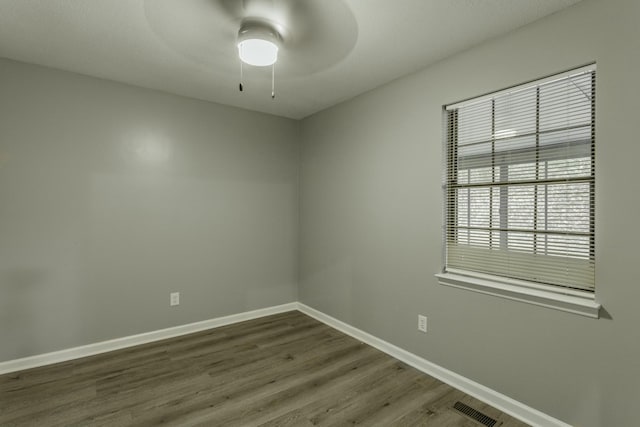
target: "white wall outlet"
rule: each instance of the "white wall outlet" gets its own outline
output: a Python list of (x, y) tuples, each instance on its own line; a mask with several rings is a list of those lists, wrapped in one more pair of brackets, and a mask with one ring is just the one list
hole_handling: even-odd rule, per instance
[(418, 315), (418, 330), (425, 333), (427, 332), (427, 317), (423, 315)]
[(175, 306), (180, 304), (180, 293), (178, 292), (173, 292), (171, 293), (170, 294), (170, 306)]

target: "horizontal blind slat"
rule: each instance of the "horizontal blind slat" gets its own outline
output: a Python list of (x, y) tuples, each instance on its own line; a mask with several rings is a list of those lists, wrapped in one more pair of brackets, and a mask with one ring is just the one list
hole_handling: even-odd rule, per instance
[(595, 108), (595, 66), (586, 69), (574, 70), (517, 88), (446, 107), (447, 156), (445, 164), (445, 236), (447, 268), (454, 268), (593, 291), (595, 284), (594, 210)]

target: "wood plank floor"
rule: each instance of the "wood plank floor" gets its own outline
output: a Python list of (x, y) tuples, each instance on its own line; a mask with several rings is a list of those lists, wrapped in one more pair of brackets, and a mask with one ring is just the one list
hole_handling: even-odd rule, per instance
[(181, 426), (337, 426), (354, 425), (377, 426), (477, 426), (481, 425), (451, 408), (458, 400), (497, 420), (496, 426), (516, 427), (524, 424), (475, 399), (301, 313), (294, 311), (171, 339), (72, 361), (0, 376), (0, 426), (64, 426), (68, 425), (147, 426), (162, 424)]

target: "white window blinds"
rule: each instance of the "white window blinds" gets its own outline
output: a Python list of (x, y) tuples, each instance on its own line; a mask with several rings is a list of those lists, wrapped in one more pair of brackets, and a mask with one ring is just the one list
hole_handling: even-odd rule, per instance
[(445, 226), (446, 270), (461, 270), (590, 291), (594, 290), (595, 250), (594, 246), (595, 128), (595, 64), (511, 89), (446, 107), (446, 171), (445, 184), (446, 222)]

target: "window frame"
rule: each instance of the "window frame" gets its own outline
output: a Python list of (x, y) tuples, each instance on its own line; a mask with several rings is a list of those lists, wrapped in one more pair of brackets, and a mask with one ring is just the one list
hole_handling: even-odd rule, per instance
[[(448, 180), (453, 176), (449, 172), (449, 158), (458, 159), (458, 134), (457, 109), (470, 104), (494, 99), (503, 94), (529, 88), (536, 87), (537, 106), (535, 111), (536, 129), (536, 157), (535, 161), (536, 177), (540, 162), (538, 141), (540, 107), (540, 85), (562, 79), (586, 71), (593, 71), (592, 78), (595, 79), (596, 63), (581, 67), (499, 91), (457, 103), (443, 106), (444, 123), (443, 130), (444, 175), (443, 189), (444, 195), (443, 218), (443, 270), (436, 275), (440, 284), (550, 308), (598, 319), (601, 306), (595, 299), (595, 290), (577, 289), (533, 281), (516, 279), (477, 271), (471, 271), (452, 268), (447, 265), (447, 252), (448, 248), (447, 237), (450, 217), (454, 215), (455, 230), (458, 230), (457, 210), (452, 213), (447, 210), (452, 208), (449, 204), (452, 196), (451, 191), (456, 191)], [(594, 220), (595, 210), (595, 159), (592, 155), (590, 190), (590, 239), (589, 260), (595, 264), (595, 224)], [(449, 128), (450, 114), (454, 114), (455, 125)], [(508, 214), (506, 209), (501, 209), (499, 221), (503, 216)], [(491, 119), (492, 134), (495, 135), (493, 115)], [(505, 192), (500, 189), (501, 204)], [(492, 208), (488, 208), (491, 219), (493, 214)], [(466, 209), (471, 210), (471, 198)], [(595, 115), (595, 98), (592, 107)], [(594, 124), (596, 119), (592, 118), (592, 132)], [(493, 201), (493, 196), (489, 196), (489, 201)], [(487, 157), (496, 156), (493, 152)], [(459, 178), (455, 169), (455, 178)], [(537, 212), (537, 204), (533, 211)], [(595, 87), (594, 79), (591, 86)], [(506, 244), (501, 240), (500, 245)], [(472, 169), (468, 168), (469, 174)]]

